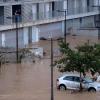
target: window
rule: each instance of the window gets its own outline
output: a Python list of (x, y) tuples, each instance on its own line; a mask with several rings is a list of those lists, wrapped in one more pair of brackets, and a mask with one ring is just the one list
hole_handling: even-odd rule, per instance
[(55, 2), (52, 2), (52, 11), (54, 11), (55, 6)]
[(89, 11), (90, 1), (91, 0), (87, 0), (87, 11)]
[(100, 14), (96, 15), (95, 14), (94, 19), (95, 27), (98, 28), (100, 28), (100, 23), (99, 18), (100, 20)]
[(16, 11), (17, 11), (18, 14), (21, 15), (21, 5), (12, 5), (12, 15), (15, 15)]
[(63, 78), (63, 80), (74, 81), (74, 77), (72, 76), (67, 76)]
[(39, 3), (36, 4), (37, 8), (36, 6), (37, 12), (37, 19), (39, 19), (39, 12), (40, 14), (39, 7)]
[[(22, 18), (21, 20), (21, 5), (12, 5), (12, 10), (13, 22), (15, 22), (16, 21), (16, 17), (17, 19), (18, 22), (21, 22)], [(18, 16), (15, 17), (16, 14)]]
[(91, 5), (90, 4), (89, 0), (87, 0), (87, 6)]
[(0, 25), (4, 24), (4, 6), (0, 6)]
[(74, 81), (76, 82), (80, 82), (80, 77), (74, 77)]

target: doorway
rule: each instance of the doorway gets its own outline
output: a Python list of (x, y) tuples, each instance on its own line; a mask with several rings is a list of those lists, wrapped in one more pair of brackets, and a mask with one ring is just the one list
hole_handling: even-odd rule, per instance
[[(21, 14), (22, 14), (21, 9), (21, 5), (12, 5), (12, 17), (14, 17), (16, 14), (19, 15), (18, 18), (18, 22), (21, 22), (22, 17)], [(15, 21), (15, 18), (13, 18), (13, 22)]]

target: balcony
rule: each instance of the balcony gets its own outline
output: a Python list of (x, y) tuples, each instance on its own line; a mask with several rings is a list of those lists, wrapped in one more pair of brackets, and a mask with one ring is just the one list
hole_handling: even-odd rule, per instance
[[(28, 26), (40, 24), (53, 22), (60, 21), (64, 20), (64, 13), (60, 13), (56, 11), (51, 11), (47, 12), (43, 12), (37, 13), (39, 12), (33, 13), (31, 12), (27, 13), (23, 13), (20, 17), (19, 23), (19, 27), (23, 27), (23, 25), (26, 26)], [(93, 8), (87, 9), (86, 8), (82, 9), (77, 8), (75, 9), (70, 9), (67, 13), (67, 19), (72, 19), (81, 17), (90, 16), (98, 14), (98, 11), (93, 10)], [(15, 24), (14, 19), (8, 19), (5, 17), (13, 17), (11, 16), (7, 16), (3, 15), (5, 16), (0, 16), (0, 21), (1, 19), (0, 23), (0, 27), (2, 27), (3, 29), (0, 28), (0, 30), (3, 30), (9, 29), (12, 27), (7, 28), (9, 27), (4, 28), (3, 25), (4, 26), (11, 26), (13, 27), (11, 28), (15, 28), (13, 26), (16, 26), (13, 24)], [(7, 15), (9, 15), (8, 13)]]
[(15, 1), (16, 2), (21, 1), (23, 0), (0, 0), (1, 4), (2, 3), (14, 2)]

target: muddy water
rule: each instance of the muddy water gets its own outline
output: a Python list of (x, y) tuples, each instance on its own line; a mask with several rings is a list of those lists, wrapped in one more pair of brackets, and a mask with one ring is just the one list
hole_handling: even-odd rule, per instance
[[(50, 68), (49, 63), (50, 65), (50, 59), (44, 60), (46, 59), (40, 61), (36, 61), (39, 63), (34, 64), (29, 62), (17, 65), (13, 64), (6, 65), (1, 67), (0, 72), (0, 100), (41, 100), (50, 100)], [(72, 93), (69, 91), (60, 91), (56, 90), (56, 78), (60, 75), (57, 70), (58, 69), (54, 68), (54, 96), (55, 100), (88, 100), (100, 100), (100, 93), (90, 93), (86, 92), (80, 93)]]
[[(50, 59), (40, 59), (42, 60), (37, 59), (36, 62), (37, 63), (31, 63), (33, 62), (26, 61), (21, 64), (11, 64), (3, 65), (0, 69), (0, 100), (50, 100)], [(54, 99), (57, 100), (100, 100), (100, 93), (90, 93), (86, 92), (80, 93), (72, 93), (69, 91), (58, 91), (56, 88), (56, 78), (61, 74), (56, 70), (58, 69), (54, 68)], [(43, 42), (42, 47), (43, 45), (47, 53), (48, 52), (50, 45), (49, 47), (50, 43), (49, 45), (47, 42), (45, 46)], [(75, 43), (75, 41), (74, 42), (69, 39), (69, 40), (71, 43)], [(79, 42), (76, 41), (78, 44)]]

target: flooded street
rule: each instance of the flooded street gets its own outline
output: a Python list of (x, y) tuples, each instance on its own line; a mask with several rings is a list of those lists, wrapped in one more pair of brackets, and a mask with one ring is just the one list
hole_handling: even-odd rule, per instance
[[(0, 100), (50, 100), (50, 82), (51, 84), (50, 78), (51, 80), (50, 73), (50, 59), (46, 59), (47, 58), (43, 59), (40, 60), (38, 59), (37, 58), (36, 63), (28, 62), (29, 61), (24, 62), (21, 64), (10, 64), (2, 65), (0, 69)], [(56, 68), (55, 66), (54, 69), (54, 100), (100, 100), (100, 93), (90, 93), (86, 92), (80, 93), (72, 93), (69, 91), (58, 91), (56, 88), (56, 79), (60, 74)], [(45, 50), (49, 50), (48, 46), (47, 48), (46, 46), (45, 49)], [(49, 45), (50, 44), (46, 45), (49, 46)], [(42, 45), (43, 47), (43, 44)]]
[[(41, 100), (50, 100), (50, 68), (49, 63), (50, 63), (49, 59), (47, 60), (38, 61), (38, 63), (37, 64), (27, 63), (20, 65), (11, 64), (3, 66), (2, 66), (0, 74), (0, 100)], [(72, 93), (69, 91), (58, 91), (56, 88), (56, 78), (57, 78), (59, 74), (56, 68), (54, 68), (54, 96), (55, 100), (74, 100), (84, 100), (88, 98), (88, 100), (100, 100), (100, 93), (90, 93), (86, 92), (82, 93)]]

